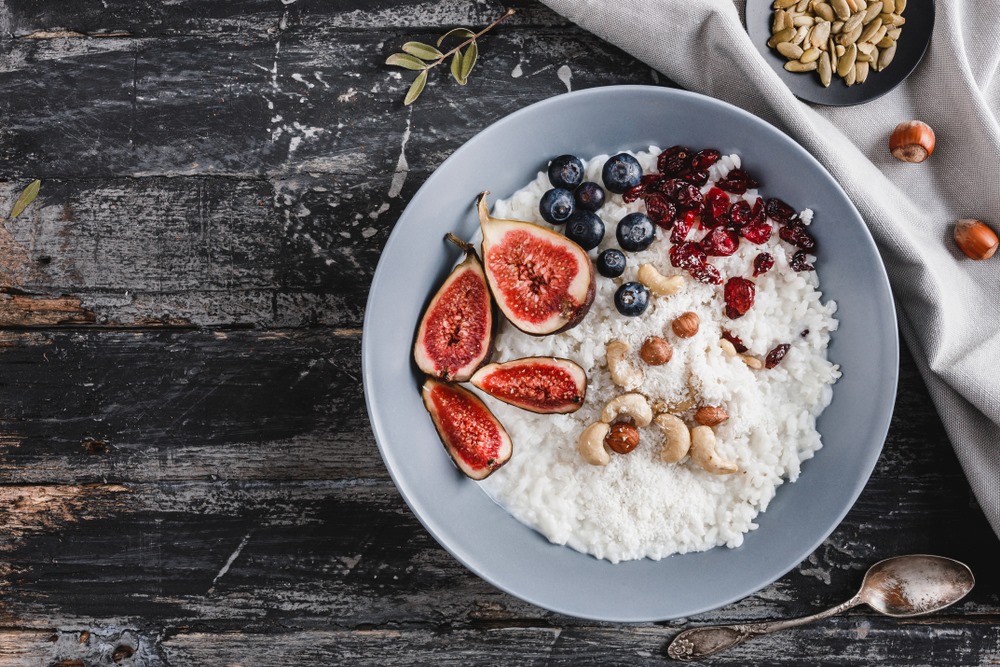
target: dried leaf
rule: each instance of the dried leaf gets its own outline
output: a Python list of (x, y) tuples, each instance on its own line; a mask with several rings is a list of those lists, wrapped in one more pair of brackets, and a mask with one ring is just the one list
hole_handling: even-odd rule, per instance
[(39, 193), (41, 182), (40, 180), (33, 180), (21, 193), (15, 202), (10, 214), (10, 219), (15, 219), (35, 200)]
[(404, 100), (404, 105), (409, 105), (413, 103), (422, 92), (426, 83), (428, 75), (428, 71), (425, 69), (418, 74), (411, 85)]
[(477, 41), (473, 41), (467, 49), (462, 61), (461, 70), (461, 75), (463, 82), (467, 82), (469, 76), (477, 61), (478, 55)]
[(414, 56), (402, 53), (396, 53), (389, 56), (385, 62), (386, 65), (397, 66), (412, 70), (422, 70), (426, 68), (426, 64), (422, 61)]
[(443, 56), (442, 52), (432, 46), (418, 42), (407, 42), (402, 46), (402, 50), (406, 53), (426, 61), (431, 61), (439, 59)]
[(452, 59), (450, 68), (452, 76), (460, 85), (466, 85), (466, 80), (461, 77), (461, 69), (463, 58), (463, 53), (459, 50), (455, 52), (455, 53)]
[(442, 42), (449, 37), (454, 35), (464, 40), (474, 37), (475, 33), (467, 28), (455, 28), (446, 33), (437, 40), (437, 46), (441, 46)]

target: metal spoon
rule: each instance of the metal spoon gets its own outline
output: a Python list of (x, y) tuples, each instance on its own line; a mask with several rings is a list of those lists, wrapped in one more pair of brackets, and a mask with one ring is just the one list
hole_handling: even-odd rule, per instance
[(858, 593), (849, 600), (823, 612), (796, 619), (724, 626), (708, 626), (685, 630), (675, 637), (667, 649), (669, 658), (681, 661), (691, 661), (713, 655), (757, 636), (802, 625), (836, 615), (862, 603), (887, 616), (901, 618), (931, 613), (952, 605), (971, 591), (975, 582), (971, 570), (963, 563), (944, 557), (928, 555), (909, 555), (886, 559), (875, 564), (867, 572)]

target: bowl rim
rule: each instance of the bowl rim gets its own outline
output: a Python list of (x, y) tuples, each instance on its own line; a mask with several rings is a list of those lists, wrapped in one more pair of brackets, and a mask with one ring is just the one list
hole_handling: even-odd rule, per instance
[[(898, 322), (895, 309), (891, 307), (886, 315), (891, 326), (887, 332), (892, 374), (885, 396), (877, 397), (888, 406), (877, 413), (880, 418), (871, 433), (871, 440), (879, 444), (868, 449), (862, 468), (863, 474), (854, 479), (849, 499), (837, 513), (836, 520), (774, 576), (725, 597), (698, 605), (683, 615), (663, 616), (617, 614), (613, 616), (582, 612), (565, 604), (554, 604), (529, 591), (516, 590), (498, 581), (470, 555), (442, 536), (434, 521), (413, 498), (412, 486), (397, 472), (396, 455), (382, 442), (387, 439), (372, 396), (373, 378), (370, 360), (375, 353), (370, 327), (375, 296), (390, 270), (384, 260), (395, 249), (401, 235), (399, 222), (425, 193), (426, 180), (410, 200), (397, 220), (382, 251), (370, 286), (362, 328), (361, 360), (363, 389), (370, 425), (380, 454), (394, 485), (413, 515), (438, 544), (465, 567), (493, 586), (516, 598), (550, 611), (581, 619), (606, 622), (648, 623), (695, 615), (720, 608), (746, 598), (778, 580), (799, 565), (833, 533), (856, 503), (868, 482), (880, 456), (891, 421), (899, 378), (899, 351)], [(674, 98), (690, 98), (701, 104), (721, 105), (739, 116), (755, 129), (777, 133), (787, 140), (787, 147), (811, 163), (828, 181), (827, 185), (839, 190), (856, 216), (860, 232), (858, 241), (868, 246), (877, 259), (876, 275), (891, 304), (895, 303), (885, 266), (871, 233), (853, 202), (829, 171), (809, 152), (781, 129), (745, 110), (718, 99), (681, 89), (647, 85), (615, 85), (583, 89), (549, 97), (522, 108), (494, 122), (468, 139), (435, 169), (428, 179), (449, 164), (460, 159), (467, 146), (493, 133), (502, 132), (525, 116), (540, 112), (550, 106), (584, 101), (593, 97), (652, 93), (664, 96), (664, 102)]]

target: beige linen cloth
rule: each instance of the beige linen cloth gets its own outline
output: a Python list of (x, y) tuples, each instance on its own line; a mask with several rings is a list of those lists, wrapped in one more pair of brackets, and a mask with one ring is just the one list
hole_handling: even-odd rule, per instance
[[(995, 3), (970, 0), (937, 2), (934, 35), (924, 60), (904, 83), (877, 101), (846, 108), (812, 106), (798, 101), (765, 62), (743, 29), (743, 0), (542, 0), (552, 9), (653, 67), (687, 89), (722, 99), (753, 113), (785, 131), (819, 159), (843, 187), (861, 213), (877, 243), (891, 279), (902, 333), (918, 364), (975, 495), (996, 533), (1000, 534), (1000, 256), (979, 263), (963, 257), (951, 239), (954, 220), (966, 217), (980, 218), (1000, 232), (1000, 34)], [(937, 144), (931, 159), (917, 166), (898, 162), (888, 153), (887, 140), (898, 121), (920, 119), (936, 130)]]

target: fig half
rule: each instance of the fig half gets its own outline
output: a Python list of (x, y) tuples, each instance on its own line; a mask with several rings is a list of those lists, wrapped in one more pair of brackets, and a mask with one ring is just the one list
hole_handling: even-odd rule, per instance
[(564, 331), (578, 324), (587, 313), (594, 300), (596, 287), (593, 265), (587, 253), (579, 245), (562, 235), (529, 222), (496, 219), (490, 215), (486, 201), (487, 191), (479, 195), (477, 206), (483, 235), (482, 248), (483, 262), (489, 286), (501, 311), (514, 326), (526, 333), (540, 336)]
[(488, 364), (477, 371), (470, 380), (473, 385), (497, 399), (528, 411), (545, 414), (562, 414), (575, 412), (583, 405), (586, 393), (587, 379), (585, 370), (574, 362), (565, 358), (529, 357), (502, 363)]
[(420, 370), (430, 376), (449, 381), (467, 381), (475, 370), (488, 361), (493, 352), (493, 341), (498, 320), (482, 266), (473, 247), (450, 233), (445, 237), (465, 251), (466, 258), (455, 267), (433, 297), (420, 322), (414, 348), (414, 358)]
[(512, 454), (512, 441), (502, 425), (489, 409), (476, 395), (460, 386), (442, 382), (433, 378), (427, 378), (422, 388), (422, 398), (445, 448), (461, 472), (474, 480), (483, 480), (507, 462)]

